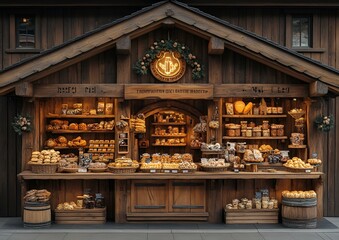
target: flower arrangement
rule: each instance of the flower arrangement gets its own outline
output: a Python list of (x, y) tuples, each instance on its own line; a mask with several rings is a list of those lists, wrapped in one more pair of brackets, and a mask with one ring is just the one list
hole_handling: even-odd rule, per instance
[(318, 129), (325, 132), (331, 131), (329, 130), (334, 127), (334, 119), (332, 115), (328, 116), (327, 116), (321, 115), (323, 116), (318, 116), (315, 121), (315, 124)]
[(137, 75), (144, 75), (148, 73), (149, 66), (161, 51), (175, 51), (179, 53), (183, 58), (187, 64), (193, 68), (192, 73), (192, 77), (195, 81), (195, 79), (200, 79), (204, 77), (204, 67), (197, 61), (196, 56), (191, 53), (188, 47), (175, 41), (171, 40), (162, 40), (158, 41), (155, 41), (151, 47), (146, 51), (142, 59), (139, 59), (133, 68)]
[(32, 129), (31, 120), (29, 116), (24, 117), (26, 116), (16, 115), (18, 116), (14, 117), (14, 122), (12, 124), (14, 131), (20, 135), (23, 133), (21, 132), (30, 132)]

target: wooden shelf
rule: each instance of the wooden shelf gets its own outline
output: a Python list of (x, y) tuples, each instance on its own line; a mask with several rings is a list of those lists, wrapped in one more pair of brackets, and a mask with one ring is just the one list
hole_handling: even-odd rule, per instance
[(221, 117), (226, 118), (285, 118), (288, 116), (285, 114), (278, 114), (280, 115), (274, 114), (276, 115), (273, 114), (269, 115), (224, 115)]
[(152, 123), (152, 125), (168, 126), (184, 126), (187, 124), (185, 122), (181, 123), (171, 122), (173, 123), (168, 122), (170, 123), (165, 122), (167, 123)]
[(186, 134), (180, 135), (157, 135), (153, 134), (150, 136), (155, 137), (157, 137), (162, 138), (160, 137), (167, 138), (175, 138), (186, 137), (187, 135)]
[(54, 180), (63, 179), (67, 180), (82, 179), (96, 179), (94, 180), (103, 179), (118, 179), (122, 180), (135, 179), (148, 179), (152, 180), (157, 179), (193, 179), (318, 179), (322, 177), (324, 173), (318, 172), (313, 172), (309, 173), (299, 172), (298, 173), (285, 171), (278, 171), (273, 173), (267, 172), (243, 172), (235, 173), (231, 171), (221, 172), (204, 172), (198, 171), (194, 173), (187, 174), (159, 173), (131, 173), (113, 174), (109, 172), (99, 173), (64, 173), (42, 174), (37, 174), (30, 171), (23, 171), (18, 176), (19, 179), (30, 180), (36, 179), (47, 180)]
[(275, 137), (241, 137), (241, 136), (239, 137), (235, 137), (223, 136), (223, 139), (227, 140), (236, 139), (251, 140), (251, 139), (256, 140), (281, 140), (288, 139), (288, 137), (287, 136)]
[(288, 145), (288, 148), (295, 149), (304, 149), (308, 146), (304, 145)]
[(152, 144), (152, 146), (163, 147), (181, 147), (186, 146), (186, 142), (185, 144), (170, 144), (166, 145), (156, 144)]
[(83, 118), (92, 119), (96, 119), (115, 118), (115, 115), (63, 115), (54, 114), (50, 115), (47, 115), (46, 118), (54, 118), (71, 119), (79, 119)]
[(78, 133), (114, 133), (114, 130), (89, 130), (91, 131), (85, 130), (54, 130), (50, 131), (45, 131), (48, 132), (55, 134), (61, 134)]

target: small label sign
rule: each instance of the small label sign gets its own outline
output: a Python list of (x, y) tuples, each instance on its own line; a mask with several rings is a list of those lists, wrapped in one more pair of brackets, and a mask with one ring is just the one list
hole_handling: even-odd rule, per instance
[(151, 173), (156, 173), (156, 170), (155, 169), (151, 169), (150, 172)]
[(305, 172), (306, 173), (311, 173), (311, 170), (310, 169), (306, 169)]
[(239, 173), (239, 169), (234, 169), (235, 174), (236, 173)]

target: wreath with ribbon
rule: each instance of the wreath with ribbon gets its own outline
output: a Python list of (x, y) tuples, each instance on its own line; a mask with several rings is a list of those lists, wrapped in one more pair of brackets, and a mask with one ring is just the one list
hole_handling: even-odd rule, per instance
[(147, 50), (142, 58), (138, 60), (133, 68), (137, 75), (141, 76), (142, 75), (147, 75), (150, 65), (161, 51), (175, 51), (179, 53), (188, 65), (192, 66), (192, 79), (194, 80), (203, 78), (205, 76), (204, 71), (204, 66), (199, 63), (195, 55), (193, 55), (188, 47), (183, 44), (177, 42), (172, 40), (162, 40), (158, 41), (155, 41), (149, 49)]

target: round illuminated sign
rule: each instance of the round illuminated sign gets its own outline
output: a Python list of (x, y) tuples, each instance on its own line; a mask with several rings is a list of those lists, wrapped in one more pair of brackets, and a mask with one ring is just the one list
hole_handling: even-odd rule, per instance
[(166, 82), (173, 82), (177, 81), (184, 75), (186, 68), (186, 62), (183, 60), (178, 52), (168, 51), (161, 51), (157, 56), (155, 60), (150, 64), (151, 71), (155, 78), (156, 78), (161, 81)]

